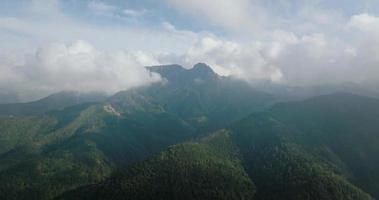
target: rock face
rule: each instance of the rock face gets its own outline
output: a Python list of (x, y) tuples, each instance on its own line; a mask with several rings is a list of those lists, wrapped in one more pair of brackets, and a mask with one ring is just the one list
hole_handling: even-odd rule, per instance
[(176, 83), (185, 84), (190, 84), (194, 82), (199, 82), (214, 81), (222, 77), (220, 77), (220, 76), (213, 71), (211, 67), (203, 63), (199, 63), (194, 66), (194, 67), (190, 69), (186, 69), (179, 65), (170, 65), (156, 66), (148, 67), (146, 68), (152, 72), (155, 72), (159, 74), (170, 82), (174, 84)]

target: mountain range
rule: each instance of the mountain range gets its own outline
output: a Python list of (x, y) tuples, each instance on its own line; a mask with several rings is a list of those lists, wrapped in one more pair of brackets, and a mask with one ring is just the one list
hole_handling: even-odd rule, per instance
[(145, 68), (151, 73), (158, 73), (163, 80), (157, 83), (120, 92), (108, 97), (101, 94), (82, 94), (67, 92), (55, 94), (35, 102), (0, 105), (0, 199), (203, 199), (257, 199), (261, 200), (280, 199), (374, 199), (379, 197), (379, 161), (377, 157), (379, 150), (379, 99), (344, 93), (337, 93), (309, 98), (305, 100), (286, 102), (288, 98), (259, 90), (247, 83), (231, 77), (218, 76), (207, 64), (200, 63), (188, 70), (178, 65), (154, 66)]

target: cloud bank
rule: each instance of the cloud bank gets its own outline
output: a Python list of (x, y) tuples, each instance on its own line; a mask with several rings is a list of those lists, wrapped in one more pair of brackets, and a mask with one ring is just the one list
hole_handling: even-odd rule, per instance
[[(208, 63), (220, 74), (233, 76), (251, 83), (266, 81), (284, 85), (303, 86), (349, 83), (379, 85), (379, 16), (370, 10), (376, 7), (368, 0), (356, 2), (314, 0), (307, 1), (271, 0), (195, 0), (191, 1), (179, 0), (166, 0), (161, 2), (138, 0), (137, 5), (98, 0), (78, 1), (72, 5), (65, 1), (55, 0), (47, 1), (35, 0), (17, 7), (22, 14), (0, 13), (0, 91), (17, 91), (25, 95), (46, 94), (62, 90), (72, 90), (89, 91), (98, 90), (112, 92), (151, 83), (160, 79), (149, 75), (142, 67), (146, 65), (177, 63), (189, 67), (198, 62)], [(80, 13), (69, 13), (64, 5), (80, 8)], [(79, 7), (78, 2), (84, 4)]]
[(160, 80), (159, 75), (147, 72), (143, 66), (159, 64), (154, 58), (142, 52), (129, 52), (125, 51), (105, 52), (98, 50), (89, 43), (82, 41), (78, 41), (69, 45), (62, 43), (55, 43), (42, 47), (34, 54), (19, 58), (0, 59), (0, 86), (2, 91), (12, 89), (16, 91), (20, 91), (25, 97), (45, 95), (63, 90), (88, 92), (95, 91), (104, 91), (110, 93), (152, 83)]
[(337, 36), (320, 32), (300, 34), (292, 31), (280, 30), (271, 31), (264, 39), (259, 39), (248, 42), (240, 42), (220, 37), (207, 37), (199, 38), (198, 42), (191, 46), (184, 54), (174, 56), (167, 58), (167, 63), (170, 59), (188, 66), (199, 61), (208, 63), (219, 73), (226, 75), (231, 75), (248, 81), (252, 83), (259, 81), (269, 81), (280, 84), (284, 84), (296, 86), (307, 86), (346, 83), (355, 83), (359, 84), (368, 83), (379, 83), (379, 35), (379, 17), (365, 13), (352, 16), (337, 27), (342, 31)]

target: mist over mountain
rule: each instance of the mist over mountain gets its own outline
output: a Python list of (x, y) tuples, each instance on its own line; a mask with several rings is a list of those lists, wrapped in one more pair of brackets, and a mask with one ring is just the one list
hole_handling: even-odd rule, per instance
[(0, 93), (0, 104), (18, 103), (19, 101), (17, 94), (13, 93)]
[(309, 86), (291, 86), (285, 85), (275, 84), (268, 82), (255, 82), (251, 84), (253, 87), (271, 94), (279, 95), (288, 97), (296, 99), (304, 99), (308, 98), (322, 95), (326, 95), (336, 93), (350, 93), (363, 96), (367, 96), (377, 98), (379, 98), (379, 92), (375, 84), (367, 83), (348, 83), (350, 82), (335, 84), (324, 84)]

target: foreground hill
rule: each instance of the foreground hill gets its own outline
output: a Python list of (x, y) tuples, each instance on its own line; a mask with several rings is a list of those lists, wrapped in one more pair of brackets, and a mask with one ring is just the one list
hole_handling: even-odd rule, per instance
[[(256, 113), (232, 125), (229, 129), (198, 140), (171, 147), (149, 160), (128, 169), (126, 173), (115, 174), (112, 178), (99, 184), (85, 187), (64, 194), (58, 199), (80, 199), (84, 197), (106, 199), (168, 199), (215, 199), (257, 199), (261, 200), (274, 199), (300, 200), (307, 199), (311, 200), (322, 199), (339, 200), (374, 199), (370, 196), (378, 197), (375, 189), (379, 180), (375, 176), (378, 162), (376, 161), (378, 152), (375, 148), (379, 145), (377, 139), (378, 135), (377, 128), (379, 120), (374, 117), (379, 115), (379, 100), (346, 94), (336, 94), (309, 99), (305, 101), (279, 104), (265, 112)], [(199, 180), (199, 173), (203, 179)], [(194, 194), (203, 194), (198, 197)], [(371, 177), (365, 175), (372, 173)]]
[(231, 141), (227, 132), (222, 131), (203, 139), (173, 146), (147, 161), (129, 168), (126, 172), (120, 173), (116, 175), (112, 178), (99, 184), (93, 185), (70, 192), (57, 199), (136, 199), (155, 199), (160, 200), (181, 199), (186, 200), (197, 199), (201, 200), (216, 199), (223, 199), (227, 200), (240, 199), (252, 199), (256, 188), (244, 170), (242, 163), (238, 155), (238, 150)]
[[(70, 108), (57, 113), (50, 120), (49, 126), (42, 126), (50, 129), (42, 132), (43, 129), (30, 136), (29, 140), (15, 146), (0, 156), (0, 161), (2, 168), (0, 172), (0, 196), (5, 199), (49, 199), (66, 190), (75, 188), (79, 186), (101, 181), (119, 167), (124, 166), (148, 156), (171, 144), (179, 142), (187, 138), (193, 133), (193, 129), (181, 120), (165, 112), (153, 113), (133, 113), (126, 118), (108, 112), (102, 105), (90, 105)], [(28, 124), (33, 129), (36, 124)]]
[[(0, 118), (0, 199), (50, 199), (68, 190), (104, 180), (120, 168), (125, 168), (139, 161), (144, 160), (171, 145), (205, 134), (205, 130), (215, 130), (240, 119), (255, 110), (262, 110), (276, 100), (273, 96), (254, 90), (245, 83), (218, 76), (207, 65), (201, 64), (189, 70), (181, 68), (182, 74), (177, 74), (177, 78), (166, 76), (167, 71), (171, 71), (171, 66), (159, 66), (161, 75), (166, 80), (153, 85), (120, 92), (101, 102), (81, 103), (71, 106), (25, 113), (23, 109), (24, 104), (19, 104), (21, 113), (13, 116), (4, 116)], [(51, 98), (47, 98), (46, 104), (51, 105)], [(192, 77), (187, 80), (179, 77)], [(208, 75), (204, 76), (203, 71), (207, 71)]]

